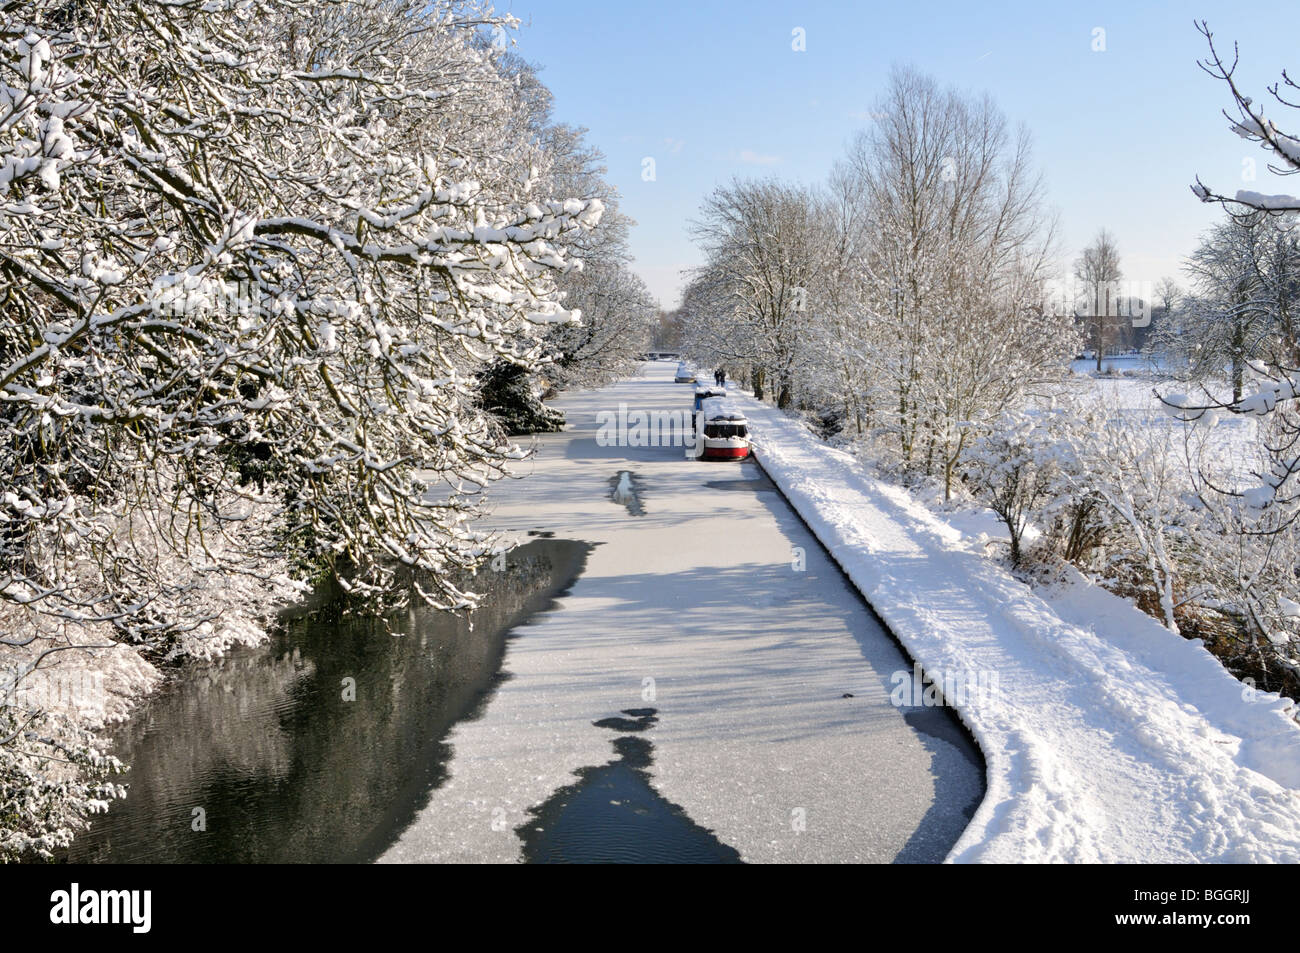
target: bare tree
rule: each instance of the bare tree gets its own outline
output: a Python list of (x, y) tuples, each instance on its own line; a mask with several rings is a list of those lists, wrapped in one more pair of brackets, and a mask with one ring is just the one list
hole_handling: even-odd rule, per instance
[(729, 351), (753, 368), (755, 392), (761, 394), (769, 384), (780, 408), (791, 404), (796, 373), (805, 357), (804, 310), (807, 306), (807, 291), (822, 269), (826, 253), (819, 240), (816, 196), (807, 188), (771, 181), (737, 181), (717, 189), (706, 199), (692, 230), (708, 258), (702, 274), (704, 285), (730, 303), (731, 322), (713, 327), (701, 324), (699, 332), (714, 339), (711, 346), (720, 353)]
[(1027, 130), (1013, 130), (989, 97), (966, 97), (913, 70), (897, 70), (875, 110), (882, 118), (853, 144), (847, 161), (861, 187), (867, 212), (862, 219), (861, 308), (870, 321), (862, 338), (885, 429), (891, 431), (905, 466), (941, 476), (949, 493), (956, 466), (974, 431), (1031, 388), (1058, 373), (1073, 337), (1066, 317), (1045, 314), (1039, 305), (1055, 236), (1054, 221), (1045, 211), (1041, 178), (1034, 168)]
[(1265, 226), (1258, 215), (1231, 217), (1215, 226), (1207, 233), (1187, 260), (1185, 268), (1197, 293), (1184, 318), (1189, 369), (1196, 378), (1221, 378), (1224, 366), (1228, 366), (1233, 402), (1240, 401), (1244, 391), (1247, 362), (1256, 357), (1269, 334), (1270, 313), (1260, 278), (1262, 262), (1261, 247)]
[(1086, 340), (1096, 351), (1096, 371), (1101, 372), (1105, 350), (1119, 339), (1119, 305), (1118, 284), (1122, 277), (1118, 248), (1112, 236), (1104, 227), (1075, 261), (1073, 274), (1083, 287), (1085, 313), (1083, 317)]
[[(1277, 164), (1269, 164), (1268, 169), (1278, 175), (1293, 175), (1300, 171), (1300, 138), (1285, 132), (1272, 120), (1264, 117), (1262, 108), (1237, 85), (1236, 76), (1240, 53), (1234, 42), (1232, 62), (1226, 62), (1216, 48), (1212, 34), (1205, 20), (1195, 24), (1206, 40), (1210, 55), (1198, 64), (1207, 74), (1225, 83), (1232, 98), (1235, 116), (1224, 110), (1230, 129), (1245, 140), (1255, 142), (1272, 155)], [(1269, 195), (1247, 190), (1238, 190), (1232, 198), (1208, 188), (1198, 176), (1191, 189), (1201, 201), (1221, 203), (1231, 214), (1246, 215), (1259, 211), (1271, 213), (1300, 212), (1300, 198), (1286, 194)], [(1300, 87), (1283, 69), (1281, 82), (1268, 86), (1268, 92), (1282, 106), (1289, 109), (1298, 108), (1298, 104), (1287, 97), (1293, 91), (1300, 91)], [(1280, 91), (1284, 88), (1289, 91), (1287, 96)]]
[(1164, 276), (1155, 286), (1155, 296), (1165, 314), (1171, 313), (1181, 301), (1183, 296), (1183, 290), (1175, 279), (1169, 276)]

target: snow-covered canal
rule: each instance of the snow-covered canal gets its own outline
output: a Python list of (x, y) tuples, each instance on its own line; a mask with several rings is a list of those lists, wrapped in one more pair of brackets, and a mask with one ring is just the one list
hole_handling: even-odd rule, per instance
[(571, 428), (543, 439), (526, 479), (495, 485), (494, 525), (522, 542), (498, 573), (485, 568), (474, 584), (488, 599), (472, 621), (420, 607), (382, 621), (325, 615), (297, 619), (269, 643), (183, 666), (114, 733), (114, 752), (130, 764), (130, 792), (73, 842), (68, 860), (105, 862), (552, 861), (939, 861), (956, 841), (983, 794), (983, 760), (946, 708), (894, 707), (888, 696), (899, 680), (911, 684), (911, 665), (755, 463), (690, 462), (681, 447), (603, 447), (595, 439), (600, 410), (688, 410), (692, 388), (671, 383), (672, 365), (652, 365), (639, 378), (562, 400)]
[(602, 446), (596, 439), (598, 412), (688, 410), (692, 387), (672, 383), (673, 363), (645, 364), (640, 376), (602, 390), (567, 395), (555, 403), (569, 416), (566, 432), (541, 437), (526, 479), (493, 487), (493, 525), (521, 540), (541, 533), (595, 544), (577, 581), (552, 609), (533, 617), (507, 645), (504, 680), (477, 718), (460, 722), (449, 735), (449, 775), (381, 859), (386, 862), (624, 859), (740, 859), (747, 862), (938, 861), (945, 857), (983, 795), (983, 767), (978, 751), (945, 709), (894, 706), (888, 696), (912, 665), (755, 464), (688, 462), (681, 447)]

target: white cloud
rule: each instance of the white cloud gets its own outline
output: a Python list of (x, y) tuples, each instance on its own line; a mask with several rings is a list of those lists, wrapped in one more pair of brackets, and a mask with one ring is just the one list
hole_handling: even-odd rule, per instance
[(746, 149), (741, 151), (738, 157), (740, 161), (748, 164), (767, 165), (777, 164), (783, 161), (780, 156), (759, 154), (751, 150)]

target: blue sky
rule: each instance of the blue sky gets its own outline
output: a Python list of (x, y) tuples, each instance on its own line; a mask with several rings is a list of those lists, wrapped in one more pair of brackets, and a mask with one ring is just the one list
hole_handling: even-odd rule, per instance
[[(1196, 201), (1187, 188), (1197, 174), (1217, 190), (1300, 191), (1300, 181), (1279, 179), (1267, 172), (1265, 152), (1231, 134), (1220, 111), (1229, 104), (1225, 88), (1196, 67), (1207, 49), (1192, 20), (1206, 18), (1225, 54), (1236, 39), (1243, 55), (1238, 77), (1259, 103), (1268, 98), (1265, 87), (1290, 66), (1300, 80), (1300, 4), (1287, 0), (1251, 5), (1215, 2), (1081, 3), (859, 3), (577, 2), (573, 0), (499, 0), (498, 8), (524, 20), (516, 45), (556, 95), (556, 118), (589, 128), (591, 142), (607, 154), (610, 180), (622, 193), (624, 210), (639, 222), (631, 237), (637, 269), (666, 308), (676, 305), (683, 269), (700, 262), (686, 228), (705, 194), (731, 177), (776, 175), (805, 183), (820, 183), (857, 130), (867, 127), (871, 108), (893, 64), (911, 64), (966, 92), (989, 92), (1011, 120), (1030, 127), (1051, 203), (1061, 214), (1063, 262), (1068, 263), (1103, 225), (1116, 234), (1127, 279), (1152, 281), (1173, 273), (1219, 210)], [(1267, 113), (1293, 133), (1300, 129), (1300, 111), (1285, 110), (1270, 101)], [(1256, 180), (1243, 182), (1243, 159), (1256, 158)], [(806, 52), (792, 51), (792, 30), (805, 30)], [(641, 178), (644, 158), (655, 159), (655, 181)], [(1105, 51), (1093, 52), (1094, 29), (1105, 29)]]

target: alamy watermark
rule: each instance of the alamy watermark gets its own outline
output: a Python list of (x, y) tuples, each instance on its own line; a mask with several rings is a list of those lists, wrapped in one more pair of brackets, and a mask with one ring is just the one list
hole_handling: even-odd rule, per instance
[(925, 673), (919, 664), (914, 664), (912, 671), (898, 670), (890, 675), (889, 681), (892, 686), (889, 698), (894, 707), (934, 707), (945, 706), (960, 707), (989, 701), (998, 693), (1000, 685), (998, 672), (990, 670), (970, 671), (938, 671), (932, 674)]
[(703, 413), (686, 410), (629, 410), (627, 403), (619, 403), (617, 411), (608, 410), (596, 412), (597, 427), (596, 444), (602, 447), (684, 447), (687, 456), (694, 456), (701, 446), (704, 422)]
[(136, 934), (148, 933), (151, 928), (151, 890), (145, 889), (100, 890), (82, 889), (79, 883), (72, 882), (68, 890), (56, 890), (50, 895), (51, 907), (49, 918), (51, 923), (57, 925), (129, 925)]
[(1046, 281), (1044, 285), (1042, 304), (1044, 313), (1058, 316), (1072, 314), (1081, 319), (1095, 318), (1128, 319), (1134, 328), (1148, 327), (1151, 321), (1152, 303), (1156, 296), (1153, 283), (1149, 281), (1129, 281), (1083, 282), (1071, 277)]
[(57, 669), (45, 670), (39, 669), (25, 675), (15, 683), (12, 673), (0, 676), (0, 690), (7, 696), (9, 705), (30, 710), (99, 712), (105, 709), (107, 697), (103, 673), (84, 669), (62, 670)]

